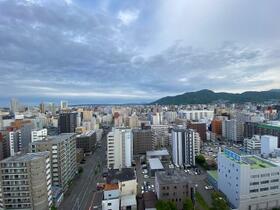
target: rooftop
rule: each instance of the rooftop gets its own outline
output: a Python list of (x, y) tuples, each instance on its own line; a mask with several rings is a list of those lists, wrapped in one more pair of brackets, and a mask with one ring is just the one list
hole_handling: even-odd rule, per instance
[(22, 154), (9, 157), (1, 161), (1, 163), (16, 162), (24, 162), (33, 160), (44, 157), (44, 158), (49, 156), (49, 152), (47, 151), (43, 151), (45, 152), (32, 153)]
[(258, 156), (251, 156), (249, 157), (244, 157), (243, 156), (242, 161), (250, 165), (251, 169), (257, 169), (268, 168), (275, 167), (275, 165), (271, 163), (267, 162), (269, 161), (261, 160), (263, 159), (256, 157)]
[(159, 184), (178, 184), (188, 182), (189, 184), (190, 180), (190, 176), (189, 178), (187, 174), (182, 171), (172, 170), (168, 170), (166, 171), (157, 171), (156, 174), (156, 179), (158, 180)]
[(31, 143), (34, 144), (43, 144), (47, 142), (59, 143), (67, 140), (74, 137), (75, 136), (77, 135), (74, 133), (62, 133), (62, 134), (54, 136), (49, 136), (43, 140), (42, 141), (38, 141)]
[(121, 197), (121, 207), (130, 206), (135, 206), (137, 205), (136, 196), (134, 195), (125, 195)]
[(104, 191), (115, 190), (119, 189), (119, 185), (117, 184), (105, 184)]
[(275, 123), (260, 123), (262, 124), (258, 124), (257, 127), (267, 129), (274, 129), (278, 131), (280, 131), (280, 125)]
[(117, 169), (114, 169), (108, 170), (107, 183), (111, 184), (120, 182), (132, 180), (136, 179), (136, 177), (135, 172), (133, 168), (122, 168), (121, 170)]
[(86, 132), (85, 132), (81, 134), (77, 135), (77, 137), (89, 137), (96, 133), (96, 131), (95, 130), (91, 130)]
[(149, 161), (149, 164), (151, 169), (164, 169), (164, 168), (159, 158), (151, 158), (147, 160)]
[(161, 149), (163, 150), (148, 151), (147, 150), (146, 154), (147, 157), (156, 156), (166, 156), (170, 154), (168, 153), (167, 149)]

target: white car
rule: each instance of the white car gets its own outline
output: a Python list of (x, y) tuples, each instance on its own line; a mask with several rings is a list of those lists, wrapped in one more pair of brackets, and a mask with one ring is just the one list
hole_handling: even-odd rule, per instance
[(145, 179), (149, 178), (149, 176), (145, 174), (144, 177)]

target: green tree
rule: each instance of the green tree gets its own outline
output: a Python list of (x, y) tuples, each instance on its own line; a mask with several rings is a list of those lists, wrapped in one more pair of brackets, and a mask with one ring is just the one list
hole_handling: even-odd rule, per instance
[(201, 155), (196, 156), (196, 163), (202, 166), (206, 163), (206, 160), (204, 156), (200, 154)]
[(159, 200), (156, 204), (156, 209), (159, 210), (177, 210), (175, 203), (171, 201), (167, 201)]
[(228, 210), (230, 209), (226, 201), (219, 192), (214, 192), (211, 194), (212, 200), (212, 206), (211, 210)]
[(185, 202), (184, 200), (183, 209), (186, 210), (193, 210), (194, 207), (191, 199), (190, 198), (186, 198)]

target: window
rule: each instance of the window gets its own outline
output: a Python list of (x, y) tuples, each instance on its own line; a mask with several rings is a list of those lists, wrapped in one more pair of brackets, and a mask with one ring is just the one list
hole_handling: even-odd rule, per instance
[(250, 190), (250, 193), (254, 193), (258, 192), (258, 189), (254, 189)]
[(280, 188), (277, 186), (271, 186), (270, 189), (273, 190)]
[(259, 185), (259, 182), (252, 182), (251, 181), (250, 186), (255, 185)]
[(108, 206), (111, 206), (113, 204), (109, 203), (108, 202)]
[(267, 187), (263, 188), (260, 188), (260, 191), (266, 191), (270, 189)]
[(261, 184), (265, 184), (269, 183), (269, 180), (264, 180), (266, 181), (261, 181)]
[(270, 182), (272, 183), (277, 182), (279, 182), (279, 179), (272, 179)]

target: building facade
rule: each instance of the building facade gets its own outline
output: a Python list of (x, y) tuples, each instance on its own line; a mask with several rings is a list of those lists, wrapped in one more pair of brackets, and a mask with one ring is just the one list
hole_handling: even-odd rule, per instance
[(50, 160), (49, 156), (49, 152), (41, 152), (39, 153), (28, 153), (28, 154), (10, 157), (0, 162), (0, 208), (7, 209), (24, 209), (43, 210), (49, 210), (52, 204), (51, 179)]

